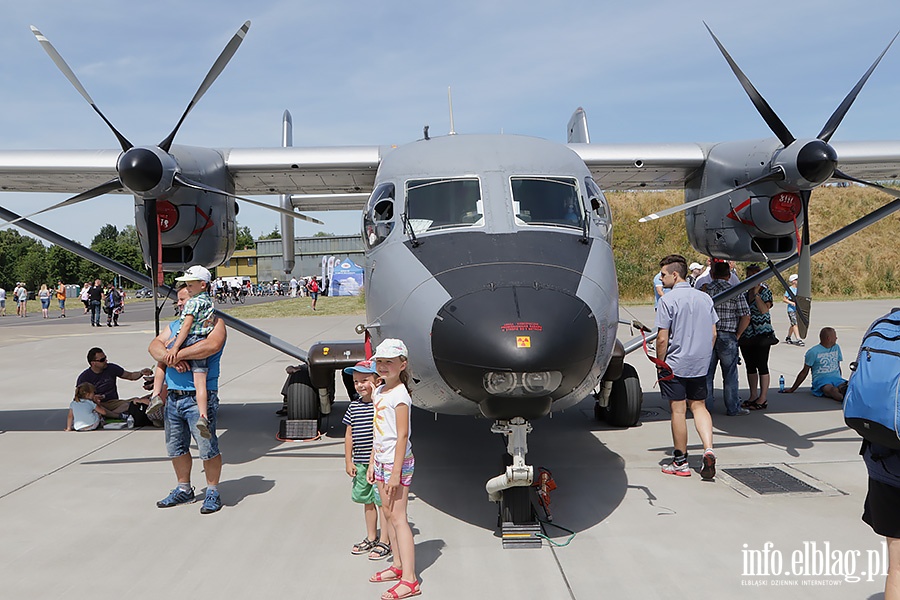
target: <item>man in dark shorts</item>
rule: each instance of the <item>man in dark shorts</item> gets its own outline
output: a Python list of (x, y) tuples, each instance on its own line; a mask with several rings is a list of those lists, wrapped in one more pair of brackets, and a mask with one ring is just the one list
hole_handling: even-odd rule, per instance
[(865, 501), (862, 519), (878, 534), (885, 536), (888, 549), (888, 566), (884, 597), (885, 600), (900, 600), (900, 510), (900, 451), (882, 447), (866, 441), (863, 444), (862, 454), (868, 470), (868, 493)]
[(702, 479), (714, 479), (716, 458), (712, 448), (712, 421), (705, 403), (707, 392), (706, 378), (716, 337), (716, 324), (718, 320), (711, 297), (703, 292), (693, 288), (686, 282), (687, 264), (682, 255), (668, 255), (659, 262), (663, 285), (672, 290), (660, 298), (657, 307), (655, 325), (657, 329), (656, 355), (661, 364), (658, 369), (661, 397), (669, 402), (671, 414), (671, 425), (674, 447), (674, 461), (661, 467), (664, 473), (685, 477), (692, 475), (688, 464), (686, 410), (690, 409), (704, 449), (700, 474)]

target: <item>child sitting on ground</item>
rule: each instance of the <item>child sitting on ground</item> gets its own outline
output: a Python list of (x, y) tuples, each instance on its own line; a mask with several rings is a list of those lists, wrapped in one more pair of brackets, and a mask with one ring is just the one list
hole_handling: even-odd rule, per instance
[[(164, 403), (160, 397), (165, 378), (166, 365), (174, 365), (179, 362), (178, 353), (181, 348), (190, 346), (204, 339), (212, 332), (215, 322), (213, 302), (208, 292), (211, 279), (211, 274), (206, 268), (196, 265), (189, 268), (182, 277), (177, 277), (176, 281), (184, 282), (191, 298), (186, 302), (181, 313), (181, 325), (177, 336), (168, 345), (166, 364), (158, 363), (154, 376), (154, 385), (150, 404), (147, 409), (147, 414), (155, 410)], [(211, 435), (209, 430), (208, 413), (208, 396), (206, 385), (208, 368), (206, 359), (188, 360), (192, 371), (199, 417), (196, 427), (202, 437), (209, 439)]]
[(352, 547), (351, 553), (357, 555), (369, 553), (369, 560), (379, 560), (388, 558), (392, 554), (388, 529), (382, 526), (383, 540), (379, 540), (377, 528), (378, 522), (378, 508), (382, 505), (375, 491), (375, 486), (365, 480), (373, 443), (373, 427), (374, 413), (372, 393), (377, 382), (377, 374), (373, 364), (369, 361), (360, 361), (355, 366), (345, 368), (344, 373), (351, 375), (358, 397), (351, 400), (342, 421), (346, 425), (345, 442), (345, 466), (347, 474), (353, 478), (351, 497), (354, 502), (364, 505), (364, 512), (367, 534), (363, 540)]
[(117, 417), (117, 415), (106, 410), (97, 404), (94, 399), (95, 387), (92, 383), (82, 383), (76, 387), (74, 399), (70, 404), (65, 431), (89, 431), (101, 427), (103, 423), (101, 416)]

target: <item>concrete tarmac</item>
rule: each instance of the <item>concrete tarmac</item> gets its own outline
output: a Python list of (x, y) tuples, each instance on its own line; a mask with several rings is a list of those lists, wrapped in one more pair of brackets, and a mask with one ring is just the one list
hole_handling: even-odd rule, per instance
[[(804, 349), (782, 343), (772, 348), (769, 409), (740, 417), (725, 417), (719, 383), (714, 421), (719, 474), (714, 483), (660, 473), (671, 452), (668, 406), (661, 403), (651, 363), (639, 352), (628, 359), (639, 370), (645, 397), (641, 425), (624, 431), (593, 420), (593, 400), (533, 423), (527, 462), (550, 469), (559, 487), (551, 496), (554, 522), (577, 533), (567, 546), (503, 551), (496, 529), (497, 507), (487, 501), (483, 483), (498, 472), (503, 443), (486, 419), (440, 416), (414, 409), (413, 444), (417, 462), (409, 511), (416, 542), (416, 559), (424, 598), (475, 598), (874, 598), (884, 589), (882, 540), (860, 521), (867, 480), (856, 434), (844, 426), (839, 403), (810, 395), (808, 382), (794, 395), (777, 394), (779, 374), (790, 385), (802, 365)], [(350, 554), (350, 546), (364, 537), (362, 509), (350, 501), (350, 480), (344, 472), (342, 416), (347, 397), (340, 392), (324, 438), (310, 442), (278, 442), (280, 390), (290, 358), (232, 331), (223, 360), (219, 433), (225, 466), (220, 489), (225, 506), (218, 514), (200, 515), (199, 503), (163, 510), (154, 506), (176, 484), (161, 430), (147, 429), (67, 433), (63, 431), (76, 375), (87, 366), (85, 352), (95, 345), (129, 371), (152, 365), (145, 350), (152, 336), (153, 323), (126, 321), (117, 329), (92, 329), (85, 318), (28, 325), (14, 316), (0, 317), (0, 354), (4, 389), (0, 402), (0, 597), (30, 599), (178, 598), (202, 595), (215, 598), (377, 598), (389, 585), (367, 583), (367, 577), (386, 564)], [(848, 369), (867, 325), (899, 301), (816, 302), (811, 346), (820, 326), (835, 326)], [(254, 324), (304, 348), (317, 340), (352, 339), (360, 316), (257, 320)], [(725, 471), (742, 467), (775, 467), (814, 488), (803, 492), (758, 494)], [(652, 307), (622, 307), (621, 312), (652, 324)], [(782, 340), (788, 323), (782, 305), (775, 305), (773, 321)], [(689, 422), (691, 461), (697, 469), (702, 448)], [(121, 397), (141, 394), (139, 383), (120, 382)], [(564, 544), (569, 534), (549, 526), (547, 533), (556, 544)], [(194, 484), (201, 495), (204, 487), (200, 461), (195, 461)], [(741, 395), (747, 398), (746, 375), (741, 372)]]

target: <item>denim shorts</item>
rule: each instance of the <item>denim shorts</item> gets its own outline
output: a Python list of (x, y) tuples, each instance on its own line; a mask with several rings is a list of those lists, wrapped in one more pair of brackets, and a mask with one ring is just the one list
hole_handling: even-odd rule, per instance
[(196, 401), (196, 396), (194, 392), (181, 392), (174, 390), (170, 390), (164, 408), (164, 422), (167, 452), (170, 459), (190, 453), (191, 437), (197, 443), (200, 460), (208, 460), (214, 458), (220, 454), (217, 441), (216, 428), (217, 413), (219, 401), (216, 390), (208, 390), (208, 409), (207, 414), (209, 425), (210, 439), (203, 438), (196, 426), (200, 415)]

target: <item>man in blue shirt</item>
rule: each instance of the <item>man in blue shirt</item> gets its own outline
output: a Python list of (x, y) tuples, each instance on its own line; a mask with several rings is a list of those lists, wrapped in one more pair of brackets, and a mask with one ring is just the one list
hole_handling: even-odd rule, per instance
[(806, 351), (804, 366), (798, 375), (794, 383), (785, 393), (793, 393), (803, 382), (808, 374), (812, 370), (812, 394), (820, 397), (826, 396), (840, 402), (843, 400), (847, 382), (841, 375), (840, 363), (843, 359), (840, 347), (837, 343), (837, 336), (835, 330), (830, 327), (825, 327), (820, 332), (820, 343)]
[[(198, 448), (198, 453), (203, 463), (207, 484), (206, 494), (200, 513), (207, 514), (216, 512), (222, 508), (218, 487), (222, 466), (216, 432), (216, 421), (218, 406), (217, 394), (221, 355), (226, 339), (225, 323), (218, 318), (212, 332), (204, 339), (188, 347), (183, 347), (179, 353), (180, 362), (168, 365), (166, 372), (167, 394), (164, 413), (167, 452), (172, 461), (177, 479), (177, 487), (165, 498), (156, 503), (159, 508), (166, 508), (193, 502), (195, 498), (194, 489), (191, 485), (192, 458), (190, 452), (190, 439), (194, 440)], [(204, 438), (196, 427), (200, 416), (196, 400), (196, 391), (190, 366), (184, 361), (205, 358), (209, 361), (207, 375), (209, 438)], [(166, 343), (177, 334), (182, 320), (176, 319), (152, 341), (148, 350), (155, 361), (166, 362), (167, 357)], [(178, 290), (178, 303), (181, 308), (190, 297), (185, 286)]]

